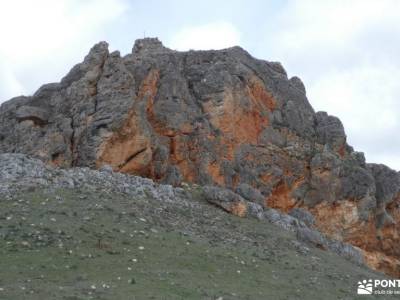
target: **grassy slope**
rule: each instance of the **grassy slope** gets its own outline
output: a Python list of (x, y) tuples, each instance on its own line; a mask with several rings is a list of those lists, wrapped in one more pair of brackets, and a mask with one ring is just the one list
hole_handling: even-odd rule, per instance
[[(241, 219), (227, 214), (205, 203), (199, 196), (192, 199), (193, 206), (176, 203), (165, 203), (152, 199), (133, 199), (125, 195), (113, 194), (102, 191), (63, 190), (51, 191), (38, 190), (16, 196), (14, 201), (0, 200), (0, 289), (0, 299), (216, 299), (221, 296), (225, 299), (356, 299), (356, 284), (358, 280), (368, 278), (382, 278), (382, 276), (363, 267), (357, 266), (330, 253), (312, 248), (304, 253), (298, 249), (293, 235), (267, 223), (252, 219)], [(385, 299), (384, 295), (375, 299)], [(375, 296), (366, 296), (371, 300)], [(197, 192), (192, 190), (191, 196)]]

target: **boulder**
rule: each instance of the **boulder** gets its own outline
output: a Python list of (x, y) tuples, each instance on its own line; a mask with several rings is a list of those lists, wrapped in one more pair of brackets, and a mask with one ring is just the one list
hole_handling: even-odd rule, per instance
[(204, 196), (207, 201), (211, 203), (220, 207), (228, 212), (238, 216), (243, 217), (247, 214), (247, 204), (245, 200), (239, 195), (235, 193), (230, 190), (214, 186), (205, 186), (203, 189)]
[(32, 121), (34, 124), (39, 125), (46, 125), (48, 121), (49, 115), (48, 111), (39, 107), (29, 106), (22, 106), (17, 109), (16, 113), (16, 117), (19, 122), (20, 122), (28, 120)]
[(312, 228), (315, 224), (315, 219), (313, 215), (308, 211), (304, 209), (300, 208), (293, 208), (289, 213), (292, 217), (296, 218), (300, 221), (304, 222), (308, 227)]

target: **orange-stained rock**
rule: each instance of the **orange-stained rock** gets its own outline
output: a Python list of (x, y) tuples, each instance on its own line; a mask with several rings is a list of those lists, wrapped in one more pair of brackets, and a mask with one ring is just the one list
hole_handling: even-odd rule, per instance
[(158, 90), (157, 86), (160, 74), (159, 71), (160, 70), (152, 69), (148, 74), (146, 78), (142, 81), (138, 94), (137, 98), (140, 100), (144, 100), (147, 96), (150, 100), (149, 103), (153, 103), (153, 102)]
[(381, 271), (387, 274), (396, 278), (400, 278), (400, 261), (398, 258), (385, 255), (382, 251), (368, 251), (361, 249), (363, 254), (364, 259), (367, 265), (373, 269)]
[(245, 217), (247, 213), (247, 207), (245, 203), (243, 202), (235, 202), (237, 203), (233, 203), (230, 208), (230, 212), (234, 215), (241, 217)]
[(270, 196), (266, 199), (266, 206), (281, 210), (285, 212), (289, 212), (290, 210), (296, 206), (296, 199), (293, 198), (291, 194), (293, 190), (289, 188), (286, 183), (282, 182), (280, 182), (272, 192)]
[[(377, 230), (374, 216), (370, 215), (369, 219), (365, 221), (359, 219), (359, 209), (356, 202), (349, 200), (344, 200), (334, 203), (322, 203), (309, 210), (315, 215), (316, 227), (331, 238), (346, 242), (358, 247), (363, 250), (366, 263), (372, 268), (379, 270), (396, 277), (400, 277), (400, 250), (398, 247), (400, 240), (398, 234), (398, 228), (392, 225), (386, 226), (381, 230)], [(399, 215), (394, 215), (396, 221), (400, 222)]]
[(317, 205), (310, 210), (313, 214), (315, 218), (317, 227), (329, 236), (338, 240), (346, 240), (346, 235), (354, 226), (359, 220), (358, 213), (357, 204), (353, 201), (339, 201), (334, 203), (330, 203), (324, 202)]
[(221, 130), (226, 144), (231, 143), (234, 145), (241, 143), (249, 143), (256, 144), (262, 129), (268, 126), (269, 122), (266, 112), (271, 111), (273, 100), (272, 96), (268, 95), (264, 88), (257, 86), (256, 93), (249, 93), (250, 97), (247, 98), (245, 106), (240, 102), (246, 99), (242, 93), (230, 90), (225, 90), (223, 94), (223, 104), (220, 106), (215, 106), (212, 101), (206, 102), (203, 106), (204, 111), (210, 115), (210, 121), (213, 126)]
[(216, 161), (208, 164), (207, 169), (208, 173), (213, 180), (213, 181), (219, 185), (224, 186), (225, 184), (225, 180), (221, 168), (220, 170), (220, 165)]
[(149, 136), (146, 135), (138, 122), (137, 117), (133, 112), (122, 128), (107, 138), (99, 148), (98, 155), (97, 166), (99, 167), (105, 164), (109, 165), (116, 171), (123, 171), (134, 174), (145, 174), (146, 168), (151, 161), (151, 144)]
[(274, 98), (272, 96), (265, 88), (265, 86), (263, 82), (258, 78), (254, 76), (249, 80), (248, 91), (252, 99), (257, 103), (266, 105), (267, 108), (271, 111), (273, 111), (276, 107), (276, 102)]
[(122, 127), (106, 138), (100, 146), (97, 154), (98, 158), (96, 162), (97, 167), (107, 164), (111, 166), (114, 170), (133, 174), (148, 175), (148, 171), (149, 166), (152, 161), (151, 137), (145, 123), (144, 116), (140, 114), (139, 106), (141, 101), (146, 101), (148, 108), (153, 103), (157, 90), (157, 84), (159, 73), (157, 70), (151, 70), (148, 75), (143, 81), (139, 90), (137, 101), (132, 107)]

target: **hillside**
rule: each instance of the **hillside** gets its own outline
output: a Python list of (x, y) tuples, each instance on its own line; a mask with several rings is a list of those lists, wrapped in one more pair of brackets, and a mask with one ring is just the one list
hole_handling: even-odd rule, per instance
[[(368, 278), (385, 278), (381, 274), (373, 272), (353, 257), (344, 258), (316, 247), (309, 235), (301, 235), (307, 227), (300, 221), (271, 209), (241, 219), (209, 205), (207, 189), (197, 185), (185, 185), (181, 188), (155, 184), (152, 180), (112, 172), (108, 170), (96, 171), (79, 168), (64, 170), (47, 167), (40, 161), (21, 155), (0, 155), (1, 182), (0, 225), (0, 299), (246, 299), (356, 299), (356, 282)], [(387, 297), (370, 295), (368, 299), (385, 299)]]
[[(400, 277), (399, 223), (400, 219), (400, 174), (384, 165), (366, 163), (363, 153), (355, 151), (347, 142), (344, 127), (339, 119), (324, 112), (315, 112), (307, 98), (305, 86), (298, 77), (289, 78), (280, 63), (256, 59), (239, 46), (221, 50), (179, 52), (164, 47), (158, 39), (147, 38), (136, 41), (130, 54), (122, 57), (118, 51), (110, 53), (106, 41), (96, 44), (82, 62), (74, 66), (60, 82), (43, 85), (34, 95), (16, 97), (2, 104), (0, 110), (0, 164), (9, 171), (10, 161), (19, 161), (15, 167), (23, 173), (41, 161), (47, 166), (46, 172), (25, 177), (18, 173), (10, 175), (19, 187), (14, 195), (2, 189), (1, 199), (4, 206), (3, 216), (19, 207), (18, 196), (23, 204), (29, 198), (67, 197), (71, 210), (88, 209), (78, 203), (80, 193), (85, 193), (87, 187), (76, 187), (76, 178), (65, 179), (67, 173), (85, 182), (95, 169), (104, 171), (95, 174), (112, 174), (109, 181), (90, 182), (89, 207), (103, 196), (102, 187), (119, 192), (110, 196), (118, 207), (128, 199), (132, 189), (138, 187), (137, 176), (146, 177), (140, 184), (158, 184), (169, 191), (196, 188), (177, 198), (200, 206), (199, 211), (211, 211), (221, 217), (220, 229), (205, 223), (203, 231), (227, 230), (229, 235), (239, 234), (244, 241), (252, 236), (251, 231), (241, 232), (241, 226), (254, 227), (254, 233), (269, 230), (273, 236), (260, 238), (267, 248), (274, 244), (282, 253), (286, 252), (275, 235), (276, 226), (280, 227), (279, 232), (291, 241), (293, 237), (311, 245), (311, 251), (341, 262), (328, 262), (326, 267), (352, 269), (344, 262), (349, 260), (358, 265), (363, 265), (396, 278)], [(215, 254), (224, 252), (225, 238), (217, 233)], [(32, 207), (28, 203), (20, 209), (31, 211), (39, 218), (42, 206)], [(206, 247), (213, 238), (196, 233), (192, 234)], [(163, 201), (150, 202), (154, 213), (164, 205)], [(170, 212), (179, 219), (189, 212), (179, 210)], [(180, 234), (175, 227), (168, 248)], [(344, 292), (356, 282), (343, 282)], [(132, 181), (123, 186), (114, 177)], [(235, 224), (233, 228), (222, 225), (225, 219)], [(74, 220), (74, 226), (83, 226), (85, 220)], [(111, 212), (104, 212), (100, 219), (111, 218)], [(303, 263), (311, 264), (311, 256), (305, 255)], [(2, 181), (7, 179), (8, 171), (2, 170)], [(297, 261), (296, 251), (286, 255)], [(78, 233), (87, 239), (95, 233)], [(60, 204), (65, 214), (70, 216), (69, 209)], [(59, 176), (68, 182), (52, 182)], [(242, 251), (240, 247), (232, 246), (229, 251)], [(304, 268), (299, 265), (291, 267), (299, 272)], [(149, 242), (157, 242), (150, 233)], [(27, 193), (19, 191), (31, 186)], [(351, 273), (354, 279), (361, 273)], [(267, 221), (260, 223), (252, 218)]]

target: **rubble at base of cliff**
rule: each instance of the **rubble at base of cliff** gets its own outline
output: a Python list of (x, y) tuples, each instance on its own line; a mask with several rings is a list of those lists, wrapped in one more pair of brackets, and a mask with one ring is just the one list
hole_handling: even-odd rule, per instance
[[(114, 172), (105, 166), (102, 170), (94, 170), (87, 168), (74, 168), (64, 169), (47, 166), (41, 161), (22, 154), (0, 154), (0, 198), (4, 200), (12, 200), (15, 193), (39, 188), (51, 190), (64, 189), (79, 189), (83, 188), (89, 191), (126, 194), (132, 197), (149, 197), (162, 203), (172, 203), (179, 206), (190, 206), (196, 204), (190, 199), (194, 196), (183, 188), (154, 183), (151, 179)], [(246, 200), (230, 190), (215, 186), (199, 186), (195, 185), (197, 192), (209, 203), (235, 214), (235, 210), (229, 210), (240, 202), (244, 211), (237, 216), (255, 218), (263, 222), (268, 222), (286, 230), (295, 232), (297, 239), (305, 245), (309, 245), (331, 251), (358, 264), (364, 264), (361, 252), (350, 245), (339, 241), (331, 240), (316, 230), (314, 226), (310, 227), (304, 222), (298, 208), (290, 215), (271, 208), (264, 208), (259, 204)], [(312, 218), (312, 215), (308, 214), (308, 218)], [(183, 185), (189, 187), (188, 183)], [(306, 210), (303, 214), (307, 214)]]
[[(183, 182), (181, 187), (159, 184), (150, 179), (114, 172), (107, 166), (98, 171), (87, 168), (72, 168), (64, 169), (47, 165), (40, 160), (21, 154), (0, 154), (0, 253), (3, 258), (0, 262), (0, 299), (3, 295), (8, 299), (27, 299), (52, 295), (52, 299), (123, 299), (132, 293), (143, 299), (158, 297), (205, 299), (253, 299), (269, 297), (292, 297), (297, 289), (309, 299), (340, 297), (350, 300), (353, 294), (353, 283), (362, 278), (382, 278), (383, 274), (373, 272), (364, 265), (358, 250), (350, 245), (329, 239), (314, 228), (312, 215), (301, 209), (295, 209), (289, 215), (274, 209), (266, 208), (229, 190), (216, 186), (202, 186)], [(238, 203), (243, 204), (243, 210), (228, 210)]]

